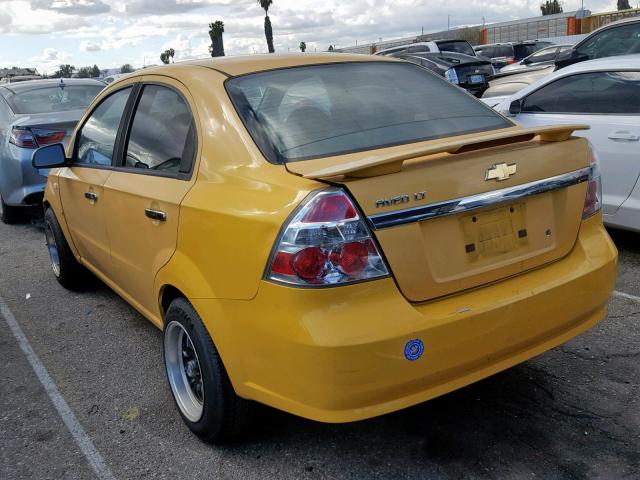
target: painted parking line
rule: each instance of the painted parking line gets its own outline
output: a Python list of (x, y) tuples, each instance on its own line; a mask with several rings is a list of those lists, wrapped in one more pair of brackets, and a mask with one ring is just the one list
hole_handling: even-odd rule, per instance
[(640, 303), (640, 297), (625, 293), (623, 292), (615, 291), (614, 290), (613, 295), (614, 296), (627, 299)]
[(0, 295), (0, 316), (4, 318), (12, 333), (54, 406), (66, 426), (91, 467), (100, 480), (115, 480), (114, 476), (73, 412), (59, 391), (54, 381), (33, 349), (10, 309), (2, 297)]

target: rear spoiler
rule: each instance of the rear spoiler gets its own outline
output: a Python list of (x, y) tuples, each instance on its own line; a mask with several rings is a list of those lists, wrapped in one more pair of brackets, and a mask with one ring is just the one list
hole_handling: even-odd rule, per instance
[(420, 146), (389, 153), (379, 153), (358, 160), (333, 164), (319, 160), (308, 162), (293, 162), (286, 165), (288, 170), (305, 178), (318, 179), (344, 175), (352, 177), (370, 177), (399, 172), (404, 161), (430, 155), (445, 153), (452, 154), (513, 143), (529, 141), (538, 136), (541, 142), (556, 142), (568, 140), (573, 132), (577, 130), (586, 130), (591, 127), (584, 125), (556, 125), (554, 126), (542, 126), (527, 128), (511, 128), (490, 133), (479, 134), (456, 140), (444, 139), (440, 141), (434, 141)]

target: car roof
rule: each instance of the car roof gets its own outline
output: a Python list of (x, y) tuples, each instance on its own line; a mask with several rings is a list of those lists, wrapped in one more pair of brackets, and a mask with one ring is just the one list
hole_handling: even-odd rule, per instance
[(182, 70), (197, 67), (209, 68), (220, 72), (227, 76), (237, 76), (264, 71), (303, 66), (352, 62), (366, 62), (399, 61), (388, 57), (357, 54), (327, 53), (313, 54), (299, 53), (291, 54), (268, 54), (252, 55), (230, 56), (186, 61), (162, 66), (150, 67), (130, 74), (125, 78), (155, 74), (162, 74), (177, 73)]
[[(0, 91), (6, 94), (15, 94), (36, 89), (60, 85), (61, 81), (60, 79), (35, 79), (37, 80), (32, 80), (15, 83), (11, 83), (0, 85)], [(104, 87), (105, 83), (101, 81), (93, 79), (63, 79), (63, 83), (66, 85), (96, 85)]]

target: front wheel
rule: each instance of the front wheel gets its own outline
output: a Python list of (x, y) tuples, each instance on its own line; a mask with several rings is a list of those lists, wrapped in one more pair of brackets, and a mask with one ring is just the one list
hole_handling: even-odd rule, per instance
[(186, 299), (178, 298), (171, 303), (166, 313), (164, 332), (164, 354), (167, 377), (173, 396), (183, 420), (191, 431), (207, 442), (219, 442), (238, 436), (245, 431), (252, 421), (254, 406), (253, 402), (238, 397), (235, 392), (219, 355), (208, 332), (197, 313)]
[(65, 238), (54, 212), (51, 208), (47, 208), (44, 217), (45, 240), (50, 260), (50, 264), (54, 274), (59, 283), (65, 288), (74, 290), (80, 288), (87, 279), (88, 275), (88, 271), (79, 263), (73, 254)]

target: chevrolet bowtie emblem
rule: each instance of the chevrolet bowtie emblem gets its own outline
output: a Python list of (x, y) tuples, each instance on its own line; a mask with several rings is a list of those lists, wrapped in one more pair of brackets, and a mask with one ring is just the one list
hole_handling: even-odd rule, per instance
[(516, 174), (517, 168), (517, 164), (510, 164), (502, 163), (494, 165), (486, 171), (485, 181), (493, 180), (500, 181), (506, 180), (512, 175)]

